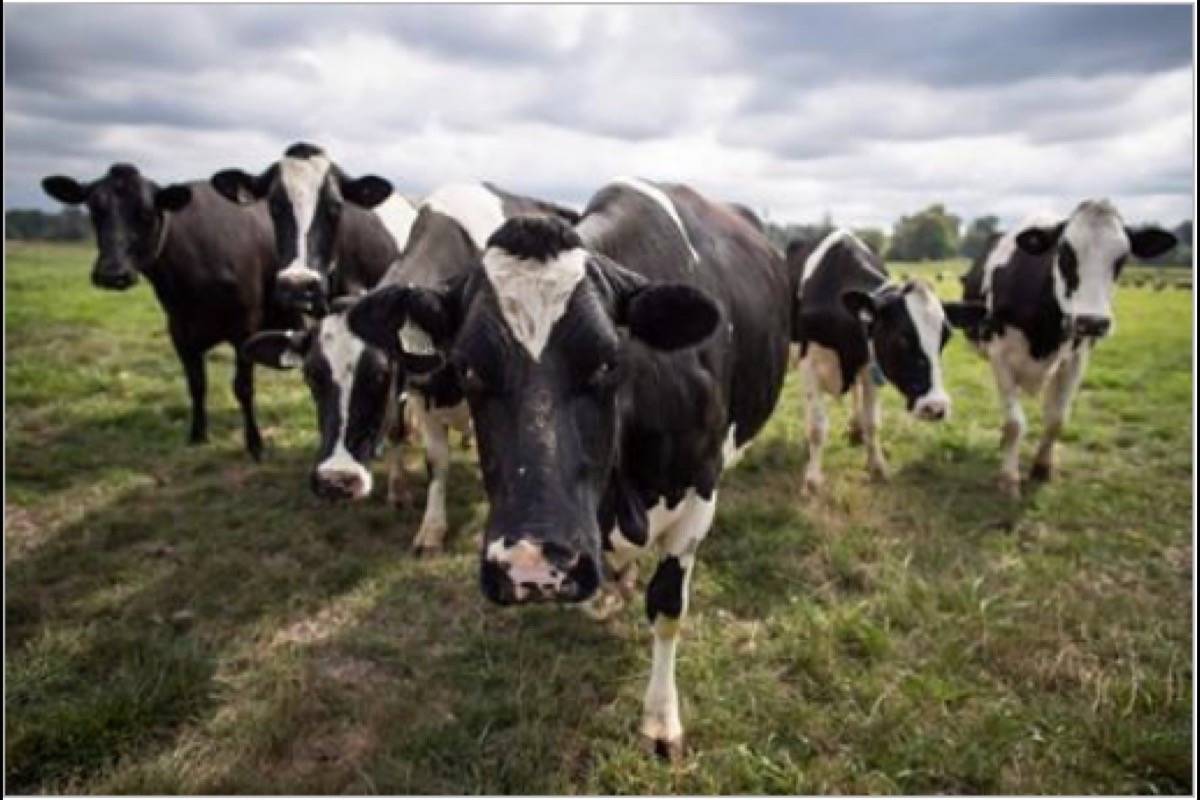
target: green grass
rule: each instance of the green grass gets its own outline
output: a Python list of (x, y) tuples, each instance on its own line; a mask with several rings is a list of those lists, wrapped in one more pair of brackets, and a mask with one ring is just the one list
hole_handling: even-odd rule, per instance
[[(1060, 480), (1012, 504), (994, 490), (999, 418), (988, 367), (956, 336), (945, 353), (955, 419), (939, 427), (909, 421), (889, 389), (883, 435), (894, 477), (883, 487), (867, 481), (863, 453), (844, 442), (845, 405), (835, 406), (823, 497), (801, 500), (802, 409), (794, 375), (767, 430), (723, 484), (718, 520), (701, 553), (678, 669), (689, 752), (674, 768), (643, 756), (636, 735), (651, 640), (640, 602), (603, 625), (567, 609), (494, 610), (478, 594), (474, 548), (485, 505), (470, 452), (454, 453), (449, 555), (420, 562), (406, 554), (419, 515), (393, 512), (379, 496), (354, 507), (329, 507), (310, 498), (306, 483), (313, 437), (311, 408), (299, 376), (259, 370), (259, 410), (269, 449), (261, 467), (243, 455), (227, 348), (210, 357), (211, 445), (185, 447), (188, 411), (182, 377), (148, 287), (117, 295), (90, 288), (88, 249), (9, 244), (7, 254), (6, 783), (13, 792), (166, 793), (717, 793), (1188, 793), (1192, 792), (1192, 293), (1175, 289), (1121, 288), (1117, 301), (1119, 329), (1096, 353), (1060, 452)], [(953, 298), (963, 263), (898, 267), (897, 271), (941, 276), (939, 292)], [(408, 454), (413, 482), (422, 485), (421, 454)], [(1035, 435), (1041, 413), (1028, 403)]]

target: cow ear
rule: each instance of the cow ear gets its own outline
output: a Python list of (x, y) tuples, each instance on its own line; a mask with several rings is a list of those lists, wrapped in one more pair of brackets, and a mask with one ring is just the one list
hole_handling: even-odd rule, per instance
[(1022, 231), (1016, 236), (1016, 243), (1019, 248), (1028, 255), (1039, 256), (1048, 252), (1058, 243), (1066, 224), (1065, 220), (1054, 226), (1032, 227)]
[(380, 177), (372, 175), (368, 175), (355, 179), (342, 179), (340, 186), (341, 193), (346, 200), (368, 209), (376, 207), (392, 194), (393, 188), (390, 182)]
[(367, 293), (347, 312), (347, 323), (350, 330), (369, 344), (382, 349), (393, 358), (405, 357), (406, 366), (417, 372), (427, 371), (442, 363), (438, 346), (452, 338), (455, 326), (449, 294), (444, 291), (413, 287), (387, 286)]
[(91, 186), (84, 186), (74, 179), (66, 176), (56, 175), (44, 178), (41, 185), (46, 194), (62, 203), (69, 205), (76, 205), (84, 202)]
[(877, 311), (877, 305), (871, 294), (860, 290), (850, 290), (842, 293), (841, 298), (843, 305), (850, 314), (857, 319), (867, 323), (874, 322)]
[(1166, 253), (1176, 246), (1178, 240), (1174, 234), (1155, 227), (1149, 227), (1138, 230), (1125, 229), (1130, 240), (1132, 253), (1140, 259), (1148, 259), (1157, 257)]
[(312, 337), (310, 331), (262, 331), (249, 339), (241, 346), (242, 354), (254, 363), (276, 369), (285, 370), (302, 365), (311, 345)]
[(229, 201), (240, 204), (250, 204), (263, 197), (270, 183), (262, 176), (256, 177), (238, 169), (228, 169), (215, 173), (210, 179), (210, 184), (215, 190)]
[(170, 212), (178, 212), (188, 205), (192, 199), (192, 191), (188, 186), (181, 184), (173, 184), (155, 192), (154, 202), (157, 209)]
[(699, 345), (709, 338), (717, 328), (721, 315), (718, 305), (705, 292), (684, 284), (652, 284), (636, 291), (626, 304), (625, 321), (632, 336), (655, 350), (670, 351)]
[(979, 323), (986, 316), (987, 308), (985, 304), (972, 302), (944, 302), (943, 307), (946, 314), (947, 320), (952, 327), (962, 329), (971, 327)]

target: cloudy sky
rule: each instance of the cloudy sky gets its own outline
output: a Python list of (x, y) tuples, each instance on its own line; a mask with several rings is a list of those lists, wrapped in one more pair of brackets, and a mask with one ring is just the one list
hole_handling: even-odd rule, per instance
[(92, 179), (114, 161), (133, 161), (159, 182), (200, 178), (231, 165), (258, 172), (297, 139), (321, 143), (350, 174), (376, 172), (414, 196), (451, 180), (487, 178), (513, 190), (579, 205), (608, 178), (624, 174), (687, 182), (712, 196), (742, 201), (778, 221), (813, 221), (829, 213), (838, 224), (890, 225), (899, 215), (940, 200), (965, 218), (995, 212), (1007, 221), (1041, 207), (1066, 211), (1084, 196), (1111, 195), (1129, 219), (1174, 222), (1191, 217), (1193, 185), (1192, 12), (1190, 6), (836, 5), (778, 6), (5, 6), (5, 191), (7, 206), (54, 206), (37, 188), (41, 176), (59, 172)]

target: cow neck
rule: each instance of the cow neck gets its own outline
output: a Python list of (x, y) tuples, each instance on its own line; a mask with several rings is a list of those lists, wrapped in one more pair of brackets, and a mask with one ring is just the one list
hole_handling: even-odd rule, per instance
[(165, 248), (170, 228), (171, 212), (163, 210), (162, 215), (162, 221), (158, 227), (158, 232), (157, 241), (152, 258), (152, 263), (156, 263), (160, 258)]
[[(859, 320), (866, 343), (867, 362), (866, 367), (869, 377), (877, 387), (887, 384), (887, 379), (878, 362), (874, 344), (868, 324), (860, 314)], [(871, 292), (872, 298), (881, 296), (896, 285), (886, 281), (879, 288)]]

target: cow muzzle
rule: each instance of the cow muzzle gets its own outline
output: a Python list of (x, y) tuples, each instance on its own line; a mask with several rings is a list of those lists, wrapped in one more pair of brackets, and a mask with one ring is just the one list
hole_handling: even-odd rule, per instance
[(276, 303), (282, 307), (323, 316), (328, 310), (323, 282), (319, 274), (309, 269), (290, 269), (282, 272), (277, 276), (274, 297)]
[(126, 290), (136, 284), (138, 279), (137, 273), (132, 269), (126, 268), (98, 268), (93, 270), (91, 278), (92, 282), (96, 287), (107, 290), (120, 291)]
[(924, 421), (943, 421), (949, 417), (951, 405), (949, 397), (943, 392), (930, 392), (917, 400), (913, 407), (913, 415)]
[(1102, 338), (1110, 332), (1112, 325), (1111, 318), (1098, 315), (1077, 315), (1072, 320), (1072, 329), (1075, 336), (1084, 338), (1097, 339)]
[(311, 484), (313, 492), (320, 498), (330, 500), (361, 500), (369, 496), (371, 489), (370, 475), (366, 470), (342, 469), (318, 469), (312, 473)]
[(481, 568), (481, 584), (484, 595), (497, 604), (506, 605), (536, 602), (551, 602), (574, 603), (590, 599), (600, 584), (600, 567), (592, 556), (555, 543), (526, 538), (506, 538), (493, 540), (484, 551)]

